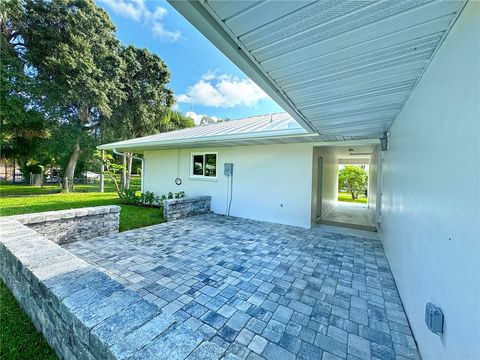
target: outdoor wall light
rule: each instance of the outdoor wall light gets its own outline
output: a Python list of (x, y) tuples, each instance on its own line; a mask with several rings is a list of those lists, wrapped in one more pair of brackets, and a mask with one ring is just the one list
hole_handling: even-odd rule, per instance
[(380, 139), (381, 143), (381, 150), (383, 151), (387, 151), (388, 149), (388, 133), (386, 132), (385, 131), (383, 135)]

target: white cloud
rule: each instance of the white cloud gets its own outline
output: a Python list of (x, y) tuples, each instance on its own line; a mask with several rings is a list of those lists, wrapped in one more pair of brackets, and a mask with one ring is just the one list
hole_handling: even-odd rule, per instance
[(186, 113), (186, 117), (187, 116), (193, 119), (196, 125), (199, 125), (201, 121), (201, 119), (205, 116), (207, 116), (213, 119), (214, 120), (218, 120), (218, 117), (214, 116), (210, 116), (203, 114), (198, 114), (192, 111), (190, 111)]
[(132, 20), (136, 22), (141, 23), (149, 28), (155, 37), (168, 42), (174, 42), (180, 39), (181, 35), (180, 31), (172, 31), (166, 30), (162, 21), (167, 12), (165, 8), (158, 6), (152, 11), (146, 6), (145, 0), (99, 0), (103, 3), (110, 7), (113, 11), (119, 15)]
[(206, 72), (198, 82), (188, 88), (187, 92), (178, 96), (176, 100), (180, 103), (199, 104), (206, 106), (231, 108), (242, 105), (247, 106), (254, 106), (263, 99), (269, 99), (268, 95), (262, 90), (250, 79), (243, 79), (226, 74), (217, 75), (215, 72)]

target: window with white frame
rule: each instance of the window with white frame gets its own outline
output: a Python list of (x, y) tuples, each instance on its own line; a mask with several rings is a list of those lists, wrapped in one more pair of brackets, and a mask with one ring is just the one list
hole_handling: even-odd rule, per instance
[(191, 153), (191, 171), (190, 176), (196, 178), (209, 178), (214, 179), (217, 175), (217, 153)]

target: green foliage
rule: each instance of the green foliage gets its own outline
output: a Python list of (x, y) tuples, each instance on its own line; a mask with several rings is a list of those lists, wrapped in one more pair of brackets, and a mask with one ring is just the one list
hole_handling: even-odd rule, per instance
[(141, 194), (141, 202), (147, 206), (153, 206), (159, 201), (159, 197), (154, 194), (153, 192), (148, 191), (146, 192)]
[(166, 194), (162, 195), (159, 199), (159, 203), (162, 204), (163, 204), (164, 199), (165, 200), (184, 198), (185, 197), (185, 193), (184, 191), (180, 191), (175, 193), (169, 192)]
[(347, 165), (343, 169), (339, 171), (338, 182), (339, 189), (344, 189), (348, 191), (351, 195), (353, 200), (357, 199), (360, 193), (366, 191), (368, 182), (368, 177), (367, 173), (362, 167), (356, 166)]
[(23, 171), (28, 162), (36, 153), (38, 146), (46, 141), (50, 136), (47, 125), (47, 120), (31, 94), (36, 83), (24, 73), (25, 63), (18, 55), (17, 50), (23, 49), (22, 40), (17, 33), (13, 32), (7, 24), (7, 14), (12, 18), (21, 18), (20, 4), (15, 1), (2, 1), (0, 5), (0, 26), (1, 30), (0, 41), (0, 51), (1, 55), (0, 68), (0, 125), (1, 129), (0, 136), (1, 155), (3, 159), (16, 159)]
[(11, 18), (11, 28), (21, 34), (26, 50), (21, 56), (27, 63), (35, 69), (35, 77), (43, 83), (41, 89), (44, 93), (43, 103), (50, 112), (57, 113), (63, 120), (74, 122), (84, 126), (95, 121), (99, 112), (106, 115), (111, 114), (113, 106), (123, 98), (120, 79), (122, 74), (123, 64), (118, 52), (119, 43), (115, 34), (115, 28), (108, 15), (91, 0), (54, 0), (50, 1), (36, 0), (25, 0), (21, 2), (22, 15), (21, 19)]
[(161, 58), (145, 49), (140, 49), (133, 46), (125, 46), (120, 48), (119, 54), (125, 65), (125, 69), (122, 79), (122, 88), (125, 96), (118, 106), (114, 108), (112, 115), (104, 120), (102, 125), (103, 135), (103, 141), (134, 138), (177, 129), (194, 126), (194, 122), (189, 118), (176, 111), (171, 110), (174, 100), (172, 90), (167, 87), (170, 77), (170, 73)]
[(166, 86), (170, 77), (170, 73), (161, 58), (145, 49), (139, 49), (132, 46), (124, 46), (119, 49), (119, 55), (125, 67), (124, 73), (121, 79), (121, 85), (124, 95), (123, 99), (113, 110), (112, 115), (104, 119), (103, 126), (103, 140), (107, 141), (149, 135), (159, 130), (163, 114), (173, 103), (173, 92)]
[(134, 190), (127, 189), (120, 192), (120, 199), (125, 203), (138, 206), (157, 207), (163, 207), (163, 201), (169, 199), (177, 199), (186, 197), (184, 191), (177, 192), (175, 193), (169, 192), (166, 194), (161, 196), (157, 196), (152, 192), (148, 191), (144, 193), (140, 193)]
[(133, 205), (137, 205), (141, 204), (141, 196), (137, 194), (135, 190), (131, 189), (123, 189), (122, 191), (121, 189), (119, 196), (121, 200), (125, 203)]
[(44, 168), (42, 165), (35, 163), (28, 163), (26, 167), (26, 171), (27, 173), (38, 174), (43, 174), (44, 170)]
[(0, 280), (0, 314), (1, 324), (0, 359), (31, 359), (56, 360), (57, 358), (42, 336), (35, 328), (28, 317), (22, 310), (16, 301), (9, 289)]
[(183, 191), (179, 191), (181, 192), (176, 192), (174, 195), (174, 197), (177, 199), (186, 197), (185, 196), (185, 192)]

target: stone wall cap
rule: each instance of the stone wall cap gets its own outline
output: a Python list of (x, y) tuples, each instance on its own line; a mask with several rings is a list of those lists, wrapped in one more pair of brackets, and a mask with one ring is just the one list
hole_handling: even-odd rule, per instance
[(102, 206), (80, 208), (43, 212), (22, 214), (3, 217), (0, 218), (0, 226), (7, 226), (13, 221), (17, 221), (23, 224), (33, 224), (64, 219), (68, 219), (92, 215), (98, 215), (110, 213), (116, 213), (120, 212), (120, 206), (116, 205), (108, 205)]
[(190, 202), (207, 200), (211, 200), (212, 197), (210, 196), (187, 196), (187, 197), (175, 199), (169, 199), (163, 200), (170, 204), (181, 203)]

